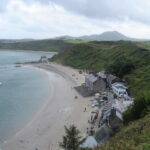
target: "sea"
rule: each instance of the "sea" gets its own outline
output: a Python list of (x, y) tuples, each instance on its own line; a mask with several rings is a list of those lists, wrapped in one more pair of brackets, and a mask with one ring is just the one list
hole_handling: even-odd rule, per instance
[(25, 62), (38, 61), (42, 55), (46, 56), (50, 58), (52, 57), (52, 53), (36, 52), (30, 52), (14, 51), (10, 51), (2, 50), (4, 51), (0, 51), (0, 144), (4, 143), (6, 141), (13, 136), (20, 130), (28, 123), (32, 120), (33, 117), (38, 111), (44, 103), (48, 98), (50, 90), (49, 87), (47, 80), (48, 80), (48, 76), (46, 73), (35, 68), (25, 67), (16, 67), (15, 63), (20, 62)]

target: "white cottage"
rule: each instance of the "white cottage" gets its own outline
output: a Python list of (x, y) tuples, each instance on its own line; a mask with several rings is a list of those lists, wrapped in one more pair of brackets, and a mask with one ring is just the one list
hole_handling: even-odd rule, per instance
[(119, 96), (117, 97), (122, 97), (127, 98), (128, 96), (127, 89), (129, 89), (125, 86), (124, 85), (124, 84), (120, 82), (117, 82), (112, 84), (112, 89), (115, 95)]

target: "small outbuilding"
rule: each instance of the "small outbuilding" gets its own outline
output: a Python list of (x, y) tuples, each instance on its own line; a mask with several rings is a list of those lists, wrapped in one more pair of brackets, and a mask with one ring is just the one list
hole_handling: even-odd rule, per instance
[(128, 89), (125, 85), (124, 87), (124, 84), (121, 82), (115, 82), (117, 83), (113, 83), (112, 86), (113, 93), (117, 96), (120, 97), (128, 98), (127, 88)]
[(101, 78), (96, 74), (91, 73), (89, 74), (85, 77), (85, 85), (88, 89), (94, 93), (97, 93), (101, 91), (105, 91), (106, 89), (106, 83), (105, 79)]
[(80, 145), (80, 147), (85, 148), (94, 148), (98, 146), (98, 144), (96, 140), (93, 136), (88, 136), (84, 142), (82, 142), (84, 143)]
[(40, 60), (38, 61), (41, 63), (48, 63), (49, 62), (47, 57), (45, 56), (41, 56)]

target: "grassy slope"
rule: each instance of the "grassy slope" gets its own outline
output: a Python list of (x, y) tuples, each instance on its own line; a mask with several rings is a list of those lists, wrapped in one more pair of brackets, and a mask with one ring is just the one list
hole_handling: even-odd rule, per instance
[(117, 58), (123, 55), (126, 56), (134, 62), (135, 68), (131, 73), (124, 77), (126, 80), (129, 87), (131, 87), (132, 91), (135, 93), (140, 90), (150, 90), (150, 84), (148, 84), (148, 82), (150, 83), (150, 52), (148, 49), (141, 47), (136, 43), (131, 42), (119, 41), (117, 42), (91, 42), (87, 43), (77, 44), (70, 49), (70, 50), (58, 55), (53, 58), (54, 61), (77, 68), (87, 69), (91, 69), (95, 71), (99, 71), (106, 68), (108, 64), (110, 64), (114, 62)]
[(136, 44), (141, 47), (144, 48), (149, 49), (150, 51), (150, 41), (145, 41), (147, 42), (137, 42)]
[(63, 40), (69, 43), (79, 44), (82, 43), (86, 43), (90, 41), (84, 40)]
[[(71, 48), (71, 50), (61, 54), (57, 55), (53, 58), (53, 61), (57, 61), (57, 62), (77, 68), (88, 69), (92, 69), (95, 71), (99, 71), (106, 68), (108, 64), (109, 64), (113, 63), (117, 58), (123, 55), (126, 56), (134, 62), (135, 68), (132, 72), (125, 77), (127, 81), (129, 87), (131, 87), (132, 91), (135, 93), (141, 90), (150, 90), (150, 58), (149, 43), (143, 43), (127, 42), (119, 41), (117, 42), (93, 42), (78, 44)], [(127, 126), (122, 127), (120, 131), (111, 139), (109, 143), (108, 143), (103, 146), (96, 149), (94, 150), (149, 150), (150, 148), (150, 115), (147, 115), (147, 116), (139, 120), (133, 122)]]
[(101, 147), (94, 150), (150, 150), (150, 115), (148, 115), (143, 118), (139, 120), (135, 121), (131, 123), (127, 126), (123, 127), (108, 143)]
[(69, 43), (61, 40), (35, 40), (37, 41), (24, 42), (8, 43), (0, 43), (0, 49), (5, 49), (20, 50), (30, 50), (45, 51), (56, 51), (58, 52), (70, 49), (74, 44), (73, 43)]

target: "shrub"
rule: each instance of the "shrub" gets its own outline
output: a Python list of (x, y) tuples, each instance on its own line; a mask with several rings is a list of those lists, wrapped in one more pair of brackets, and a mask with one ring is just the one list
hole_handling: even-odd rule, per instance
[(63, 136), (63, 141), (59, 143), (60, 147), (61, 147), (66, 150), (76, 150), (80, 147), (79, 146), (82, 142), (80, 135), (79, 137), (80, 131), (73, 125), (71, 125), (68, 129), (65, 125), (65, 130), (66, 134), (67, 135)]
[(121, 56), (123, 57), (120, 57), (117, 59), (111, 64), (107, 66), (106, 71), (111, 73), (121, 78), (125, 75), (129, 74), (134, 68), (134, 65), (132, 61), (126, 57), (125, 56)]
[(135, 97), (134, 104), (127, 109), (123, 114), (123, 118), (125, 123), (127, 123), (133, 120), (135, 120), (145, 116), (146, 114), (150, 113), (150, 92), (144, 92), (140, 93), (136, 98)]

